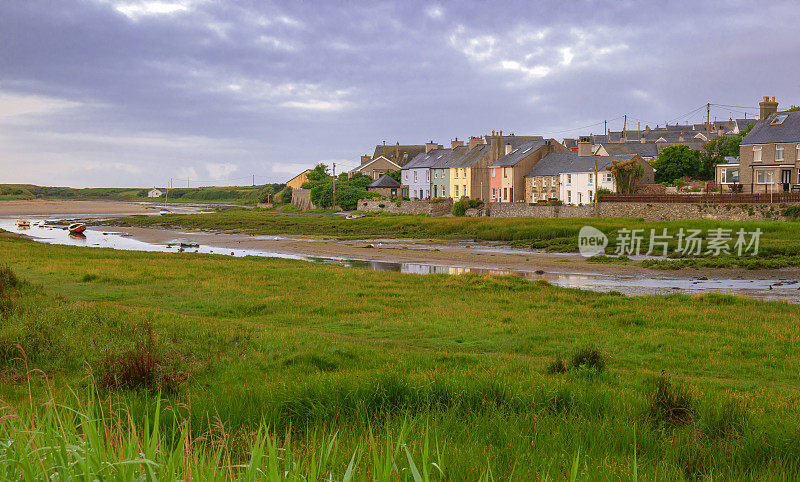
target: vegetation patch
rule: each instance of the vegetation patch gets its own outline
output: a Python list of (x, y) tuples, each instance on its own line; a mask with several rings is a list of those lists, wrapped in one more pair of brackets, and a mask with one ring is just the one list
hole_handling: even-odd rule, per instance
[(669, 426), (676, 427), (688, 424), (695, 420), (694, 396), (685, 386), (673, 384), (668, 376), (663, 374), (655, 381), (652, 395), (651, 396), (648, 414), (648, 419), (653, 423), (660, 426)]

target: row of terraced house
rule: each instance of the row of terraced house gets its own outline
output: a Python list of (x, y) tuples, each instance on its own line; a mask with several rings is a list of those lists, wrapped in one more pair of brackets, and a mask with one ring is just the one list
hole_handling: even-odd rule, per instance
[[(753, 129), (741, 142), (741, 155), (717, 167), (717, 182), (727, 190), (743, 192), (776, 192), (800, 189), (800, 111), (779, 112), (775, 100), (766, 98), (760, 103), (761, 111), (758, 119), (732, 119), (704, 124), (667, 125), (585, 136), (561, 141), (540, 136), (517, 135), (494, 131), (489, 135), (469, 137), (466, 141), (453, 139), (448, 148), (432, 141), (418, 145), (383, 144), (376, 146), (374, 154), (362, 156), (360, 166), (350, 172), (369, 175), (375, 179), (372, 188), (390, 197), (406, 196), (415, 199), (450, 198), (457, 200), (468, 198), (492, 202), (520, 202), (533, 203), (555, 201), (576, 205), (592, 203), (599, 189), (617, 192), (617, 184), (610, 167), (615, 162), (635, 162), (642, 166), (643, 174), (636, 183), (639, 188), (654, 184), (654, 170), (651, 163), (665, 147), (684, 144), (699, 151), (706, 142), (722, 136), (736, 135), (753, 123)], [(400, 171), (400, 182), (386, 175), (386, 171)]]

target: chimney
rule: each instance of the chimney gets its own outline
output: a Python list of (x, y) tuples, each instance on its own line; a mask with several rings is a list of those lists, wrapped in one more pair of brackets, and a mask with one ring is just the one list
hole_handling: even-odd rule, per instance
[(371, 161), (371, 156), (367, 155), (362, 155), (361, 158), (361, 165), (363, 165)]
[(680, 130), (679, 143), (684, 143), (684, 130), (682, 129)]
[(502, 137), (493, 131), (493, 135), (491, 137), (491, 149), (490, 147), (491, 161), (492, 163), (498, 160), (502, 155)]
[(400, 156), (400, 148), (399, 141), (396, 142), (395, 151), (395, 159), (399, 160)]
[(451, 149), (453, 149), (457, 147), (462, 146), (464, 145), (464, 141), (459, 141), (457, 137), (453, 140), (451, 140)]
[(425, 148), (426, 148), (425, 152), (428, 153), (433, 150), (442, 148), (442, 145), (441, 145), (430, 140), (429, 142), (425, 144)]
[(769, 115), (778, 112), (778, 104), (773, 96), (771, 100), (768, 96), (764, 96), (762, 101), (759, 103), (760, 111), (760, 120), (766, 119)]
[(471, 136), (468, 142), (468, 149), (472, 149), (477, 146), (486, 144), (485, 143), (485, 141), (483, 137), (477, 136)]
[(592, 145), (591, 138), (587, 136), (580, 136), (578, 143), (578, 157), (588, 157), (593, 155), (592, 150)]
[(510, 143), (506, 143), (508, 144), (505, 144), (505, 155), (506, 155), (510, 154), (513, 150), (512, 146)]

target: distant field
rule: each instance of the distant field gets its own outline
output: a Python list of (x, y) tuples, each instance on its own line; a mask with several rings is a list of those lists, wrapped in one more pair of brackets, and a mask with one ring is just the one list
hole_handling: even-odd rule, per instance
[[(0, 270), (0, 398), (14, 407), (23, 422), (1, 422), (0, 443), (0, 475), (15, 480), (11, 458), (31, 458), (26, 440), (39, 437), (37, 447), (57, 446), (63, 436), (86, 450), (108, 443), (115, 458), (153, 457), (159, 478), (168, 478), (167, 467), (185, 470), (184, 457), (207, 458), (204, 466), (240, 473), (251, 459), (259, 427), (275, 435), (272, 459), (281, 470), (307, 473), (310, 458), (325, 459), (325, 470), (341, 481), (353, 456), (356, 479), (411, 480), (413, 470), (427, 470), (432, 479), (473, 480), (490, 472), (496, 480), (565, 480), (575, 467), (579, 480), (674, 480), (712, 477), (721, 480), (793, 480), (800, 477), (800, 306), (747, 300), (725, 295), (627, 297), (563, 289), (512, 277), (413, 275), (310, 264), (293, 260), (131, 252), (48, 245), (0, 236), (0, 257), (25, 284), (16, 287), (6, 270)], [(68, 427), (76, 417), (64, 408), (58, 421), (52, 409), (29, 409), (49, 398), (41, 373), (52, 382), (56, 399), (70, 407), (110, 417), (114, 407), (127, 409), (139, 432), (161, 396), (160, 442), (121, 449), (130, 442), (126, 421), (112, 426), (108, 441)], [(81, 400), (89, 400), (89, 371), (98, 385), (99, 406), (81, 406), (65, 387), (77, 389)], [(116, 471), (130, 466), (142, 473), (142, 460), (101, 470)], [(188, 453), (179, 444), (205, 434)], [(326, 446), (335, 434), (337, 450), (326, 457)], [(18, 359), (18, 344), (25, 350), (27, 366)], [(387, 461), (391, 478), (378, 476)], [(32, 397), (29, 401), (27, 371), (31, 371)]]
[[(707, 256), (694, 259), (675, 259), (646, 263), (656, 268), (671, 269), (686, 267), (710, 267), (776, 268), (800, 265), (800, 223), (779, 221), (755, 222), (741, 222), (694, 220), (659, 222), (647, 222), (637, 218), (569, 218), (549, 219), (527, 218), (483, 218), (437, 217), (402, 215), (375, 215), (348, 221), (343, 216), (303, 215), (286, 215), (257, 209), (253, 210), (233, 210), (207, 215), (173, 215), (158, 217), (135, 216), (112, 221), (120, 225), (222, 230), (254, 234), (324, 236), (343, 238), (385, 238), (458, 239), (482, 241), (498, 241), (513, 245), (562, 252), (574, 252), (578, 250), (578, 234), (582, 226), (591, 225), (609, 235), (609, 252), (615, 248), (619, 229), (642, 229), (645, 234), (642, 244), (641, 254), (645, 254), (649, 246), (649, 234), (651, 229), (660, 234), (665, 227), (673, 236), (680, 229), (700, 229), (706, 246), (709, 230), (722, 228), (737, 232), (740, 228), (750, 232), (761, 229), (759, 256), (746, 256), (741, 258), (730, 256), (711, 257)], [(669, 247), (674, 252), (678, 242), (673, 239)]]
[[(156, 198), (148, 198), (147, 193), (152, 188), (84, 188), (80, 189), (63, 187), (53, 187), (30, 185), (0, 185), (0, 200), (7, 199), (30, 199), (37, 198), (79, 200), (104, 200), (137, 201), (148, 200), (162, 202), (167, 201), (166, 197)], [(256, 186), (222, 187), (178, 188), (170, 189), (168, 202), (197, 202), (235, 204), (246, 204), (251, 205), (256, 203), (261, 192), (267, 186), (260, 185)], [(282, 184), (271, 185), (274, 193), (283, 188)]]

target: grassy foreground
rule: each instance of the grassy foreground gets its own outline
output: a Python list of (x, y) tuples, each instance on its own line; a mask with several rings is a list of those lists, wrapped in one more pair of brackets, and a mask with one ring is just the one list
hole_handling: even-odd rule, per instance
[[(604, 232), (610, 239), (606, 253), (612, 253), (617, 245), (617, 232), (622, 229), (642, 229), (644, 234), (641, 254), (645, 254), (650, 244), (649, 238), (651, 230), (660, 235), (666, 228), (668, 234), (674, 236), (681, 230), (701, 230), (704, 250), (708, 244), (709, 231), (720, 228), (730, 230), (734, 233), (743, 228), (748, 233), (760, 229), (761, 235), (758, 255), (740, 257), (731, 255), (707, 256), (703, 253), (699, 256), (650, 261), (643, 263), (648, 267), (664, 269), (695, 268), (726, 268), (769, 269), (800, 265), (800, 223), (778, 221), (758, 222), (736, 222), (701, 220), (688, 220), (661, 222), (646, 222), (639, 218), (470, 218), (399, 215), (373, 215), (352, 221), (340, 216), (299, 215), (284, 215), (264, 210), (238, 210), (202, 215), (135, 216), (117, 219), (111, 222), (125, 226), (146, 226), (227, 231), (253, 234), (319, 236), (343, 238), (385, 238), (456, 239), (483, 241), (497, 241), (515, 245), (561, 252), (578, 252), (578, 233), (583, 226), (592, 226)], [(670, 256), (675, 254), (677, 239), (670, 241)], [(656, 249), (655, 254), (660, 255), (662, 250)]]
[(367, 271), (281, 259), (231, 258), (212, 255), (145, 253), (39, 244), (0, 236), (0, 263), (11, 266), (0, 273), (0, 478), (20, 479), (27, 469), (35, 476), (67, 466), (63, 473), (110, 477), (121, 473), (160, 479), (196, 477), (269, 479), (273, 464), (295, 479), (416, 480), (415, 471), (432, 479), (473, 480), (482, 476), (513, 480), (565, 479), (575, 470), (577, 479), (674, 480), (710, 477), (726, 480), (795, 479), (800, 475), (800, 349), (800, 307), (721, 295), (625, 297), (563, 289), (510, 277), (418, 275)]

